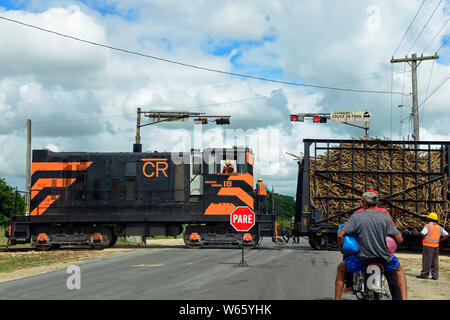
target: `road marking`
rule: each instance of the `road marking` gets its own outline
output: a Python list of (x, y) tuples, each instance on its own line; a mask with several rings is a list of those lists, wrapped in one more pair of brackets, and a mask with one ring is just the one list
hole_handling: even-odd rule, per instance
[(141, 264), (137, 265), (132, 265), (132, 267), (162, 267), (166, 265), (163, 264)]

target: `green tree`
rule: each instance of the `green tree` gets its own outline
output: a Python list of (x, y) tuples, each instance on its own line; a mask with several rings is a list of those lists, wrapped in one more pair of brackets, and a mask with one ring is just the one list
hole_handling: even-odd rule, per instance
[(280, 223), (280, 227), (290, 227), (291, 220), (295, 213), (295, 201), (294, 197), (290, 196), (282, 195), (283, 194), (274, 193), (274, 205), (275, 211), (277, 215), (277, 219)]
[[(9, 225), (11, 213), (13, 209), (14, 204), (15, 190), (12, 186), (9, 186), (3, 178), (0, 178), (0, 223), (3, 227), (7, 227)], [(15, 206), (15, 214), (18, 215), (23, 214), (25, 206), (25, 197), (19, 193), (17, 193), (16, 201)]]

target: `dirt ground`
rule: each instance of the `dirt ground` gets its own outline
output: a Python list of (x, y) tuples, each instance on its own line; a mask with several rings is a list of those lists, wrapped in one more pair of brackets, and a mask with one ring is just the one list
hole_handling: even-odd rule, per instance
[(422, 268), (422, 255), (419, 253), (396, 253), (396, 255), (404, 269), (407, 280), (407, 284), (408, 300), (450, 300), (450, 256), (440, 255), (439, 260), (439, 280), (437, 281), (429, 279), (417, 279), (415, 275), (419, 275)]

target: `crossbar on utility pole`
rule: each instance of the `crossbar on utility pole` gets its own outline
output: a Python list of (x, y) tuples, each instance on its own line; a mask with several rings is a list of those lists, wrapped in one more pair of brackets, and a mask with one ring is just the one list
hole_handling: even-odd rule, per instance
[(438, 59), (439, 57), (436, 52), (435, 56), (428, 56), (424, 57), (423, 55), (418, 58), (416, 54), (412, 54), (411, 58), (406, 57), (402, 59), (394, 59), (392, 56), (391, 63), (395, 63), (406, 62), (411, 66), (412, 70), (412, 98), (413, 102), (412, 106), (413, 124), (414, 129), (413, 133), (413, 137), (415, 141), (419, 141), (419, 124), (418, 103), (417, 80), (417, 68), (421, 61)]

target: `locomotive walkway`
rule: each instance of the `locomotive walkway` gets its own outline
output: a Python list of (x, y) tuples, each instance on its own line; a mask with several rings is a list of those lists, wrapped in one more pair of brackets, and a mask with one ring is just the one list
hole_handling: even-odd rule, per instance
[[(334, 286), (335, 270), (342, 257), (338, 251), (318, 251), (310, 249), (309, 245), (301, 238), (301, 244), (275, 245), (268, 239), (264, 239), (258, 250), (245, 250), (245, 257), (248, 267), (238, 267), (241, 257), (240, 249), (224, 248), (187, 249), (183, 247), (143, 248), (91, 260), (80, 264), (80, 289), (68, 289), (67, 280), (72, 274), (63, 269), (27, 278), (7, 282), (0, 284), (0, 294), (3, 299), (81, 299), (85, 300), (98, 299), (160, 299), (175, 300), (182, 299), (225, 300), (331, 299), (334, 295)], [(347, 295), (343, 298), (354, 299), (352, 295)]]

